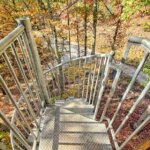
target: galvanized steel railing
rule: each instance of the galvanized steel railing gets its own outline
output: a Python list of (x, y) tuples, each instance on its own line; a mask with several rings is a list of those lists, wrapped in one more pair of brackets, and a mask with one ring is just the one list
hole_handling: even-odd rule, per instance
[[(108, 132), (112, 138), (116, 149), (123, 149), (133, 136), (139, 132), (150, 120), (150, 116), (145, 114), (139, 120), (136, 128), (122, 144), (118, 144), (117, 137), (128, 120), (130, 116), (134, 111), (150, 89), (150, 80), (146, 85), (134, 102), (116, 130), (113, 126), (113, 124), (116, 120), (122, 105), (126, 100), (127, 96), (132, 89), (136, 81), (136, 79), (150, 53), (150, 43), (148, 40), (140, 38), (130, 38), (122, 58), (121, 62), (116, 64), (113, 60), (114, 53), (106, 54), (100, 54), (81, 57), (59, 64), (54, 67), (49, 66), (49, 69), (43, 73), (40, 64), (40, 60), (37, 51), (36, 46), (31, 33), (31, 27), (28, 19), (23, 19), (19, 22), (19, 26), (4, 39), (0, 43), (0, 53), (4, 63), (7, 67), (11, 77), (14, 81), (15, 88), (19, 92), (13, 93), (10, 89), (6, 76), (2, 75), (2, 71), (0, 78), (1, 85), (3, 89), (15, 108), (13, 116), (10, 122), (1, 111), (0, 116), (6, 124), (11, 130), (11, 140), (13, 149), (25, 149), (30, 150), (35, 148), (39, 141), (41, 113), (46, 105), (58, 99), (65, 99), (69, 97), (79, 97), (86, 101), (90, 104), (95, 106), (94, 115), (94, 119), (99, 119), (101, 123), (105, 120), (108, 122), (107, 127)], [(108, 112), (116, 92), (121, 79), (123, 66), (128, 56), (131, 46), (136, 44), (144, 47), (144, 55), (131, 80), (126, 86), (125, 91), (118, 99), (116, 103), (117, 107), (110, 117), (107, 113)], [(101, 112), (99, 117), (97, 118), (98, 112)], [(22, 79), (17, 79), (21, 76)], [(17, 72), (20, 76), (16, 75)], [(106, 92), (107, 98), (105, 95)]]
[[(34, 40), (32, 37), (30, 29), (31, 29), (29, 19), (21, 19), (19, 23), (18, 27), (2, 40), (0, 42), (0, 55), (2, 64), (6, 67), (5, 73), (1, 71), (0, 80), (1, 86), (5, 94), (9, 96), (9, 99), (13, 105), (15, 109), (14, 113), (12, 117), (11, 122), (6, 118), (2, 112), (0, 112), (0, 115), (6, 124), (10, 127), (11, 131), (11, 143), (14, 149), (24, 149), (22, 148), (30, 149), (32, 148), (28, 140), (29, 136), (33, 137), (33, 141), (31, 141), (36, 143), (38, 141), (38, 137), (40, 126), (40, 112), (45, 101), (45, 97), (48, 101), (49, 98), (46, 94), (47, 90), (43, 91), (46, 86), (42, 84), (45, 82), (43, 76), (38, 54), (37, 55), (37, 50), (35, 46)], [(11, 91), (9, 85), (12, 81), (14, 85), (13, 85), (15, 92)], [(37, 128), (36, 134), (33, 130), (33, 128)], [(9, 78), (9, 81), (6, 79)]]
[[(150, 81), (147, 82), (144, 89), (140, 92), (139, 91), (139, 96), (136, 98), (135, 99), (134, 103), (130, 108), (128, 112), (124, 117), (120, 123), (120, 125), (114, 131), (113, 124), (117, 118), (117, 114), (118, 115), (121, 108), (121, 107), (126, 100), (129, 93), (133, 88), (135, 85), (136, 80), (138, 76), (150, 54), (150, 41), (149, 41), (146, 39), (136, 37), (132, 37), (130, 38), (129, 39), (126, 48), (121, 61), (119, 64), (111, 63), (110, 64), (110, 68), (112, 67), (116, 72), (113, 82), (112, 82), (108, 98), (105, 104), (103, 111), (101, 115), (100, 121), (103, 121), (105, 118), (108, 122), (108, 125), (107, 130), (111, 132), (112, 136), (115, 146), (116, 149), (123, 149), (126, 145), (133, 137), (134, 136), (150, 122), (150, 115), (148, 115), (148, 112), (143, 118), (142, 116), (139, 120), (143, 119), (142, 120), (135, 130), (129, 135), (121, 145), (118, 145), (117, 139), (116, 138), (126, 124), (129, 118), (134, 112), (138, 105), (149, 91), (150, 89)], [(112, 114), (112, 118), (108, 118), (106, 115), (106, 111), (109, 110), (109, 105), (112, 100), (114, 95), (121, 76), (123, 65), (125, 62), (128, 56), (130, 50), (134, 45), (141, 46), (143, 49), (143, 56), (133, 76), (130, 81), (127, 85), (124, 92), (120, 98), (119, 96), (119, 102), (116, 109), (115, 110), (113, 116)], [(99, 102), (102, 100), (102, 96), (99, 97)], [(149, 109), (148, 106), (147, 109)]]
[[(95, 106), (94, 115), (95, 120), (99, 111), (102, 111), (99, 119), (101, 123), (106, 119), (108, 123), (107, 131), (110, 131), (116, 149), (123, 149), (126, 145), (132, 138), (138, 132), (147, 124), (148, 124), (150, 120), (150, 116), (148, 114), (138, 120), (141, 120), (136, 129), (126, 139), (120, 146), (117, 141), (117, 136), (125, 125), (129, 118), (134, 112), (138, 105), (149, 91), (150, 89), (150, 81), (148, 81), (145, 87), (141, 92), (137, 98), (135, 98), (134, 104), (130, 107), (129, 112), (125, 115), (117, 129), (113, 129), (113, 124), (116, 120), (120, 110), (123, 104), (126, 100), (128, 95), (135, 85), (137, 78), (150, 53), (150, 42), (146, 39), (131, 37), (128, 41), (127, 46), (123, 55), (122, 59), (120, 63), (115, 63), (113, 60), (113, 52), (110, 54), (104, 54), (90, 56), (80, 57), (64, 63), (60, 64), (55, 67), (51, 68), (44, 73), (48, 84), (51, 99), (55, 100), (60, 99), (71, 97), (78, 97)], [(115, 95), (117, 95), (117, 88), (120, 83), (121, 78), (123, 70), (123, 66), (128, 56), (129, 51), (133, 45), (137, 45), (143, 47), (143, 56), (133, 76), (128, 84), (124, 88), (124, 93), (119, 97), (118, 95), (118, 102), (116, 102), (117, 106), (111, 117), (106, 115), (110, 107), (110, 104), (113, 100)], [(104, 94), (108, 85), (109, 83), (109, 90), (107, 94), (108, 98), (104, 97)], [(58, 91), (55, 90), (58, 89)]]
[(47, 71), (44, 74), (47, 81), (47, 85), (49, 93), (51, 99), (55, 101), (59, 99), (71, 97), (81, 98), (81, 97), (91, 104), (95, 104), (94, 100), (96, 99), (98, 93), (97, 92), (100, 87), (103, 78), (106, 76), (107, 72), (107, 66), (110, 61), (112, 57), (113, 53), (109, 54), (92, 55), (81, 57), (59, 64), (56, 66), (51, 68)]

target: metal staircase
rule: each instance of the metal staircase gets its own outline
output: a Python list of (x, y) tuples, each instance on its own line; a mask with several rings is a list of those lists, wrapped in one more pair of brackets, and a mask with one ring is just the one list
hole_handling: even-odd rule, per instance
[(39, 149), (44, 150), (51, 150), (55, 149), (62, 150), (64, 149), (69, 150), (74, 150), (78, 149), (79, 150), (84, 149), (88, 150), (92, 149), (99, 150), (97, 149), (108, 150), (112, 150), (111, 146), (107, 132), (105, 124), (93, 120), (93, 106), (92, 106), (85, 102), (81, 99), (75, 99), (71, 100), (66, 100), (63, 104), (58, 101), (57, 103), (56, 101), (56, 106), (52, 111), (51, 107), (47, 107), (43, 115), (43, 119), (42, 121), (43, 125), (40, 139), (39, 148)]
[[(129, 38), (124, 54), (123, 54), (121, 62), (115, 63), (113, 59), (114, 52), (107, 54), (100, 54), (84, 56), (68, 60), (47, 69), (43, 71), (40, 63), (40, 59), (31, 30), (31, 26), (29, 18), (24, 18), (19, 21), (18, 27), (2, 40), (0, 42), (0, 54), (2, 59), (5, 64), (14, 84), (15, 92), (9, 88), (9, 80), (1, 71), (0, 80), (1, 86), (8, 97), (14, 108), (14, 113), (10, 121), (2, 111), (0, 113), (0, 117), (10, 129), (10, 134), (12, 149), (15, 150), (84, 150), (108, 150), (115, 149), (120, 150), (125, 149), (125, 147), (131, 139), (149, 123), (150, 119), (150, 115), (145, 112), (137, 121), (137, 128), (131, 131), (131, 134), (120, 144), (117, 138), (117, 136), (126, 125), (129, 118), (134, 112), (138, 105), (148, 93), (150, 89), (150, 81), (147, 82), (144, 88), (140, 91), (138, 96), (134, 98), (134, 102), (122, 119), (117, 128), (113, 125), (119, 115), (120, 108), (126, 100), (129, 93), (134, 91), (134, 86), (136, 86), (136, 79), (142, 68), (150, 53), (150, 42), (146, 39), (134, 37)], [(118, 92), (118, 88), (123, 81), (122, 74), (122, 67), (126, 60), (130, 49), (133, 45), (143, 46), (144, 50), (143, 57), (131, 79), (124, 89), (120, 96), (116, 98), (114, 93)], [(114, 110), (110, 114), (111, 102), (115, 105)]]

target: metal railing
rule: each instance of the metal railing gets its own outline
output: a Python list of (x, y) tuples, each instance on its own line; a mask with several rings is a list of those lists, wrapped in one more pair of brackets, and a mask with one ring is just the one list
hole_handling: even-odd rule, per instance
[[(133, 105), (129, 109), (127, 114), (122, 118), (122, 122), (118, 125), (117, 129), (114, 129), (113, 124), (118, 118), (119, 112), (124, 102), (126, 102), (127, 97), (130, 92), (135, 85), (136, 80), (150, 53), (150, 42), (144, 38), (131, 37), (128, 41), (127, 46), (123, 55), (121, 62), (116, 64), (113, 60), (113, 52), (110, 54), (103, 54), (76, 58), (64, 63), (59, 64), (55, 67), (51, 68), (44, 73), (47, 81), (50, 93), (51, 100), (64, 99), (70, 97), (81, 98), (90, 104), (95, 105), (94, 115), (94, 119), (96, 119), (101, 107), (101, 112), (99, 120), (102, 122), (107, 119), (108, 124), (107, 131), (110, 131), (114, 144), (115, 148), (120, 150), (124, 148), (129, 141), (141, 130), (150, 122), (150, 115), (143, 116), (146, 118), (142, 119), (135, 130), (129, 135), (121, 145), (118, 144), (117, 136), (125, 125), (129, 118), (134, 112), (138, 105), (143, 99), (150, 89), (150, 81), (148, 81), (144, 88), (135, 99)], [(118, 102), (116, 102), (117, 106), (115, 110), (110, 117), (107, 116), (107, 112), (110, 108), (110, 104), (113, 100), (115, 95), (116, 95), (117, 89), (123, 73), (123, 66), (128, 56), (130, 49), (134, 45), (140, 46), (144, 48), (143, 53), (144, 54), (134, 74), (129, 83), (126, 84), (126, 87), (123, 87), (125, 90), (120, 97), (118, 94)], [(103, 97), (107, 86), (109, 86), (108, 97)], [(63, 87), (63, 93), (61, 93), (61, 85), (60, 81), (62, 81)], [(59, 69), (61, 68), (61, 74)], [(115, 74), (111, 74), (115, 71)], [(60, 76), (64, 78), (60, 79)], [(109, 83), (110, 79), (112, 81)]]
[[(69, 60), (69, 61), (60, 63), (54, 67), (50, 66), (48, 70), (43, 73), (41, 67), (40, 60), (34, 40), (31, 33), (31, 27), (29, 19), (23, 19), (19, 21), (19, 26), (0, 42), (0, 54), (4, 63), (7, 67), (11, 77), (10, 77), (14, 82), (15, 88), (18, 92), (13, 93), (9, 87), (7, 76), (1, 72), (0, 81), (2, 87), (12, 103), (15, 109), (11, 122), (7, 118), (1, 111), (0, 116), (2, 119), (11, 130), (11, 141), (13, 149), (25, 149), (29, 150), (34, 149), (39, 142), (40, 126), (41, 113), (47, 104), (51, 104), (59, 99), (65, 99), (73, 97), (73, 98), (77, 97), (81, 98), (90, 104), (95, 106), (94, 113), (94, 119), (98, 119), (100, 122), (107, 121), (107, 130), (112, 139), (115, 148), (120, 150), (124, 148), (129, 141), (141, 130), (142, 130), (150, 120), (150, 115), (146, 113), (138, 120), (137, 128), (133, 131), (131, 133), (122, 144), (118, 144), (117, 136), (126, 124), (126, 123), (144, 97), (150, 91), (150, 80), (146, 85), (137, 98), (135, 98), (134, 102), (116, 129), (113, 124), (117, 119), (119, 112), (129, 93), (132, 89), (136, 82), (136, 79), (142, 68), (150, 53), (150, 43), (148, 40), (140, 38), (129, 38), (124, 54), (120, 63), (115, 63), (113, 60), (114, 53), (106, 54), (101, 54), (85, 56)], [(129, 51), (132, 45), (142, 46), (144, 49), (144, 55), (135, 72), (130, 82), (124, 88), (125, 90), (120, 97), (118, 94), (118, 101), (114, 101), (114, 97), (120, 82), (122, 76), (123, 66), (128, 56)], [(110, 110), (112, 100), (117, 106), (110, 116), (106, 113)], [(100, 118), (96, 115), (100, 112)]]
[[(124, 118), (116, 131), (114, 130), (112, 125), (115, 121), (121, 107), (126, 99), (127, 96), (132, 89), (140, 72), (142, 68), (150, 53), (149, 40), (144, 40), (140, 38), (134, 38), (130, 37), (128, 42), (127, 47), (123, 55), (122, 62), (118, 64), (116, 64), (111, 61), (113, 55), (100, 55), (88, 56), (80, 58), (74, 59), (68, 62), (60, 64), (46, 72), (45, 71), (45, 75), (47, 80), (51, 84), (49, 88), (51, 92), (50, 94), (52, 99), (56, 100), (61, 99), (61, 95), (60, 91), (55, 91), (55, 89), (61, 90), (59, 80), (60, 82), (58, 75), (62, 76), (63, 74), (64, 79), (63, 84), (64, 90), (63, 92), (68, 95), (65, 97), (81, 97), (85, 100), (91, 104), (95, 105), (95, 119), (101, 105), (104, 107), (100, 118), (101, 123), (105, 118), (108, 122), (108, 126), (107, 130), (111, 131), (112, 136), (116, 149), (122, 149), (132, 137), (148, 123), (150, 119), (149, 116), (145, 117), (144, 121), (140, 124), (136, 130), (128, 137), (123, 144), (119, 146), (116, 139), (116, 136), (121, 130), (127, 121), (144, 97), (148, 92), (150, 88), (150, 83), (149, 80), (145, 87), (139, 95), (139, 97), (135, 99), (134, 103), (127, 114)], [(115, 111), (112, 118), (107, 118), (106, 113), (112, 100), (117, 88), (119, 80), (120, 80), (123, 66), (123, 64), (127, 58), (131, 46), (135, 44), (144, 47), (144, 55), (135, 72), (131, 80), (126, 87), (126, 89), (121, 98), (119, 98), (119, 102)], [(116, 70), (116, 73), (110, 87), (110, 91), (108, 95), (109, 95), (105, 104), (101, 104), (101, 101), (103, 100), (103, 96), (105, 88), (106, 88), (107, 82), (110, 78), (109, 73), (111, 69)], [(59, 74), (58, 71), (61, 66), (62, 74)], [(106, 56), (111, 56), (110, 58)], [(81, 75), (82, 70), (83, 74)]]
[[(120, 64), (117, 65), (112, 63), (111, 66), (116, 70), (116, 74), (112, 83), (108, 98), (107, 100), (101, 116), (100, 121), (104, 121), (102, 120), (105, 119), (108, 121), (108, 125), (107, 130), (111, 132), (112, 136), (115, 146), (116, 149), (123, 149), (130, 140), (141, 130), (150, 122), (150, 116), (148, 115), (145, 116), (145, 117), (140, 123), (137, 127), (125, 140), (121, 145), (118, 145), (117, 139), (116, 138), (126, 124), (129, 119), (129, 118), (134, 112), (136, 108), (137, 110), (138, 105), (143, 99), (150, 89), (150, 81), (147, 82), (144, 88), (139, 94), (137, 98), (135, 98), (133, 105), (129, 108), (128, 113), (127, 113), (119, 124), (119, 125), (116, 130), (114, 130), (113, 125), (113, 124), (117, 118), (117, 116), (123, 104), (126, 100), (129, 93), (131, 91), (135, 84), (138, 76), (150, 54), (150, 42), (146, 39), (141, 38), (137, 37), (130, 37), (129, 39)], [(143, 48), (143, 56), (133, 76), (130, 81), (127, 85), (124, 92), (120, 98), (119, 96), (119, 102), (116, 109), (115, 110), (113, 116), (112, 114), (112, 118), (105, 117), (107, 109), (109, 109), (109, 105), (114, 95), (119, 81), (121, 77), (121, 73), (122, 71), (123, 65), (127, 59), (130, 49), (135, 45), (140, 46)], [(103, 97), (100, 97), (99, 101), (101, 101), (101, 98)]]
[(107, 66), (110, 61), (112, 57), (113, 53), (110, 54), (91, 55), (77, 58), (76, 58), (66, 62), (59, 64), (54, 67), (51, 68), (44, 73), (48, 89), (49, 93), (51, 99), (55, 101), (59, 99), (64, 99), (70, 97), (78, 98), (77, 97), (81, 98), (81, 97), (91, 104), (95, 104), (94, 100), (97, 96), (97, 92), (100, 87), (103, 78), (106, 76), (107, 72)]
[[(11, 122), (6, 118), (2, 112), (0, 112), (0, 115), (3, 119), (6, 124), (10, 127), (11, 131), (11, 143), (14, 149), (24, 149), (22, 148), (30, 149), (32, 148), (28, 140), (29, 136), (32, 136), (33, 142), (37, 142), (38, 138), (38, 134), (40, 125), (40, 118), (39, 118), (42, 107), (44, 105), (46, 98), (48, 101), (49, 97), (46, 95), (47, 89), (43, 93), (44, 88), (46, 89), (45, 83), (43, 86), (44, 80), (40, 64), (40, 60), (35, 45), (34, 39), (32, 37), (30, 29), (31, 29), (30, 24), (30, 19), (20, 19), (18, 27), (2, 40), (0, 42), (0, 55), (2, 62), (6, 69), (7, 70), (1, 71), (0, 80), (1, 86), (5, 94), (8, 95), (9, 99), (13, 105), (15, 109), (14, 113), (12, 117)], [(12, 81), (15, 92), (11, 91), (8, 83)], [(33, 128), (37, 128), (36, 134), (33, 130)], [(9, 81), (6, 79), (9, 78)]]

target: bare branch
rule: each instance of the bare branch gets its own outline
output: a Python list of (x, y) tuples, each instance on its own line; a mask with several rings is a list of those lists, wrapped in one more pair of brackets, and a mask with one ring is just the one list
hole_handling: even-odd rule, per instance
[(58, 16), (61, 16), (63, 12), (69, 9), (80, 0), (76, 0), (72, 2), (71, 2), (66, 6), (65, 7), (59, 14)]
[(114, 16), (114, 15), (109, 8), (105, 3), (106, 2), (102, 1), (108, 12), (113, 16)]

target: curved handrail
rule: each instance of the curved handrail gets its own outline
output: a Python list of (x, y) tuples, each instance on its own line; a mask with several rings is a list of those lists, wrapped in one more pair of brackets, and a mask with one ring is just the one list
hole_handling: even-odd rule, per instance
[(122, 57), (121, 63), (125, 63), (126, 60), (128, 56), (130, 48), (134, 45), (138, 45), (144, 48), (144, 53), (145, 51), (148, 55), (150, 52), (150, 40), (140, 37), (129, 37), (128, 40), (127, 44)]
[(99, 52), (99, 54), (84, 56), (75, 58), (61, 63), (55, 66), (50, 69), (46, 70), (44, 73), (44, 75), (53, 70), (57, 68), (66, 64), (68, 64), (75, 61), (82, 60), (90, 58), (98, 57), (96, 58), (102, 57), (100, 58), (105, 57), (107, 57), (114, 54), (114, 51), (109, 52), (111, 53), (105, 54), (100, 54)]
[(141, 46), (143, 46), (149, 50), (150, 53), (150, 43), (149, 39), (148, 39), (141, 37), (129, 37), (128, 42), (134, 44), (141, 44)]

